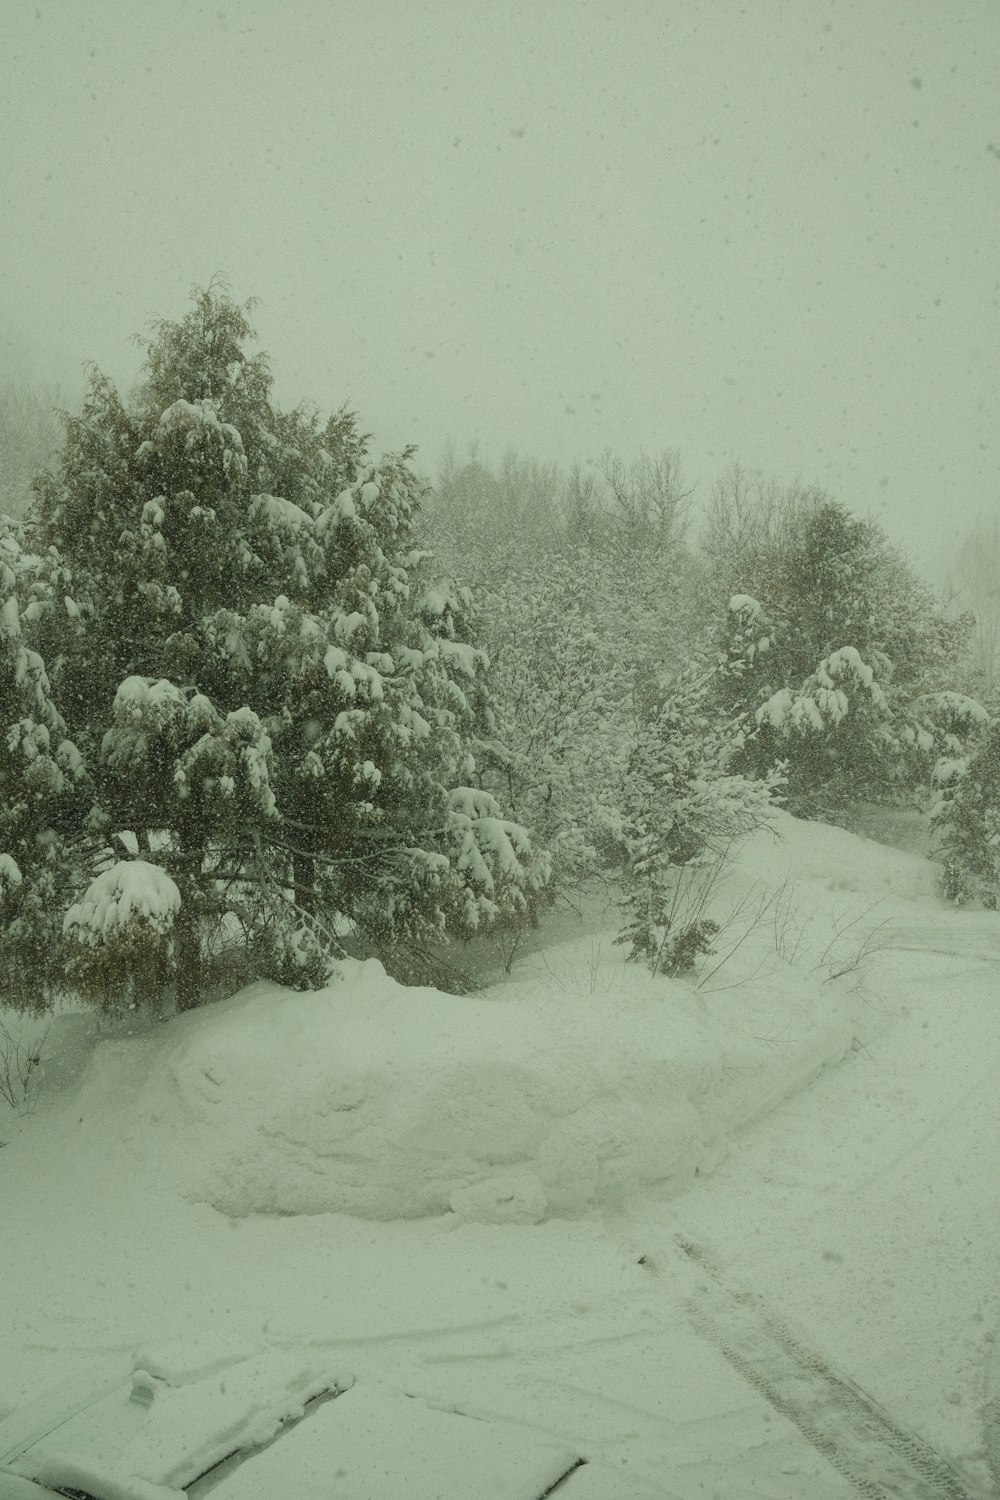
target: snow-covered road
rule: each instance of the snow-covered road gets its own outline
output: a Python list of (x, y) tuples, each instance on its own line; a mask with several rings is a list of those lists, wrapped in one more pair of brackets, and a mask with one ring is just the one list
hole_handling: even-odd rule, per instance
[[(1000, 976), (988, 913), (928, 923), (925, 948), (909, 949), (915, 933), (906, 933), (905, 963), (891, 947), (882, 959), (880, 993), (895, 1013), (888, 1029), (748, 1133), (716, 1173), (667, 1205), (636, 1210), (634, 1232), (655, 1248), (681, 1232), (710, 1247), (753, 1291), (905, 1424), (923, 1434), (942, 1453), (985, 1455), (988, 1372), (997, 1355), (1000, 1299)], [(958, 927), (966, 932), (960, 960), (942, 953)]]

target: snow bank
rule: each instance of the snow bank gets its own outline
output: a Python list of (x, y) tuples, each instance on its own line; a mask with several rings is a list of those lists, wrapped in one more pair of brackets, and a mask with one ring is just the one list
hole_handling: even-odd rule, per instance
[[(260, 983), (221, 1004), (174, 1021), (177, 1044), (143, 1094), (171, 1098), (198, 1137), (181, 1190), (229, 1215), (345, 1213), (380, 1220), (453, 1213), (480, 1222), (528, 1223), (622, 1205), (645, 1187), (682, 1182), (721, 1159), (727, 1132), (764, 1110), (850, 1046), (850, 1026), (836, 997), (775, 960), (766, 974), (713, 996), (650, 975), (613, 950), (592, 987), (587, 940), (569, 944), (548, 960), (559, 979), (547, 984), (536, 976), (469, 998), (398, 986), (375, 961), (345, 963), (342, 978), (324, 991), (304, 994)], [(796, 1045), (775, 1050), (773, 1036), (781, 1029)]]
[[(726, 1156), (733, 1135), (847, 1053), (856, 1030), (851, 962), (871, 931), (892, 918), (897, 896), (938, 906), (932, 865), (915, 857), (778, 814), (779, 839), (761, 830), (719, 889), (719, 952), (701, 964), (699, 988), (628, 964), (608, 933), (576, 937), (519, 964), (504, 985), (466, 997), (397, 985), (376, 962), (347, 961), (329, 988), (307, 994), (260, 982), (225, 1001), (132, 1036), (103, 1040), (95, 1046), (72, 1112), (100, 1122), (112, 1150), (127, 1138), (168, 1191), (232, 1217), (337, 1213), (384, 1221), (452, 1213), (471, 1222), (526, 1224), (617, 1208), (650, 1190), (672, 1193)], [(768, 894), (789, 881), (783, 905), (755, 923), (753, 913)]]
[(841, 828), (796, 819), (782, 810), (774, 814), (775, 839), (765, 833), (757, 834), (742, 854), (741, 863), (764, 883), (777, 883), (789, 876), (801, 890), (804, 900), (813, 895), (824, 899), (824, 919), (837, 921), (837, 907), (824, 896), (852, 895), (858, 911), (898, 900), (924, 903), (937, 914), (942, 909), (938, 890), (938, 866), (920, 854), (871, 842)]

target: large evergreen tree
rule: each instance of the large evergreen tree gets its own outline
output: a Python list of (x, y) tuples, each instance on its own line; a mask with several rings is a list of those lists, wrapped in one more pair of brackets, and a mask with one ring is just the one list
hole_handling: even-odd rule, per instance
[(957, 628), (877, 525), (854, 518), (845, 507), (818, 493), (798, 492), (781, 502), (768, 492), (762, 520), (748, 505), (728, 538), (715, 513), (713, 571), (729, 587), (721, 638), (728, 669), (719, 680), (727, 706), (736, 714), (749, 714), (760, 728), (736, 763), (739, 769), (760, 774), (780, 761), (787, 762), (789, 802), (794, 811), (825, 815), (852, 800), (894, 796), (921, 777), (927, 781), (933, 762), (926, 754), (919, 769), (913, 755), (925, 714), (925, 695), (950, 685), (958, 643)]
[[(79, 890), (65, 927), (78, 983), (106, 1005), (124, 1003), (156, 953), (161, 980), (172, 980), (180, 1006), (198, 1003), (210, 943), (221, 932), (242, 932), (257, 970), (302, 983), (321, 979), (340, 936), (351, 931), (373, 952), (455, 931), (463, 935), (525, 911), (546, 881), (545, 861), (533, 857), (525, 833), (470, 784), (475, 770), (469, 744), (489, 729), (481, 652), (466, 639), (462, 600), (434, 584), (416, 529), (421, 490), (405, 452), (372, 465), (352, 414), (342, 410), (324, 424), (311, 409), (276, 410), (266, 357), (250, 353), (248, 311), (216, 286), (197, 292), (186, 318), (157, 325), (147, 346), (144, 382), (127, 403), (104, 376), (94, 374), (80, 414), (70, 419), (59, 466), (40, 481), (27, 531), (38, 559), (28, 583), (11, 578), (5, 596), (24, 605), (59, 725), (78, 752), (93, 795), (77, 837), (89, 852), (92, 889)], [(111, 873), (119, 856), (134, 869)]]

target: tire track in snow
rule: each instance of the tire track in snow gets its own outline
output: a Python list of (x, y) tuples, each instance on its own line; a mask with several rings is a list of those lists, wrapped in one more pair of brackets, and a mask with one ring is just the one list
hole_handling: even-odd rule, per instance
[(739, 1374), (785, 1416), (867, 1500), (988, 1500), (922, 1439), (902, 1426), (872, 1397), (806, 1345), (754, 1295), (731, 1284), (699, 1245), (676, 1235), (677, 1248), (710, 1279), (689, 1301), (688, 1308), (695, 1328), (711, 1341)]
[(983, 1412), (983, 1416), (987, 1464), (990, 1470), (997, 1495), (1000, 1495), (1000, 1344), (994, 1343), (987, 1366), (986, 1395)]
[(997, 1494), (1000, 1494), (1000, 1401), (989, 1404), (986, 1410), (984, 1426), (985, 1430), (986, 1452), (987, 1463), (991, 1473)]
[(901, 922), (894, 922), (879, 951), (890, 952), (913, 952), (940, 957), (956, 957), (994, 964), (1000, 956), (1000, 932), (987, 930), (980, 923), (961, 925), (961, 918), (953, 918), (935, 926), (932, 922), (922, 926), (911, 926)]

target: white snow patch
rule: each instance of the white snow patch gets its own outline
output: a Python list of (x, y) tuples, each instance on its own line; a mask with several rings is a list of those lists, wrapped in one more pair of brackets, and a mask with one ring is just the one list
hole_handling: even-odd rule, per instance
[(919, 706), (942, 712), (955, 719), (968, 723), (983, 725), (990, 723), (990, 715), (984, 706), (977, 700), (967, 695), (951, 691), (940, 691), (923, 695), (917, 701)]
[(165, 721), (177, 713), (183, 712), (185, 699), (179, 688), (167, 679), (152, 680), (136, 675), (131, 675), (118, 686), (114, 702), (114, 712), (116, 721), (141, 723)]
[(947, 757), (939, 759), (932, 770), (932, 782), (938, 785), (946, 785), (956, 781), (964, 775), (968, 769), (968, 757)]
[(268, 494), (259, 494), (252, 497), (251, 504), (251, 513), (252, 517), (266, 520), (271, 526), (284, 535), (293, 537), (304, 531), (311, 532), (313, 528), (313, 518), (300, 507), (284, 498)]

